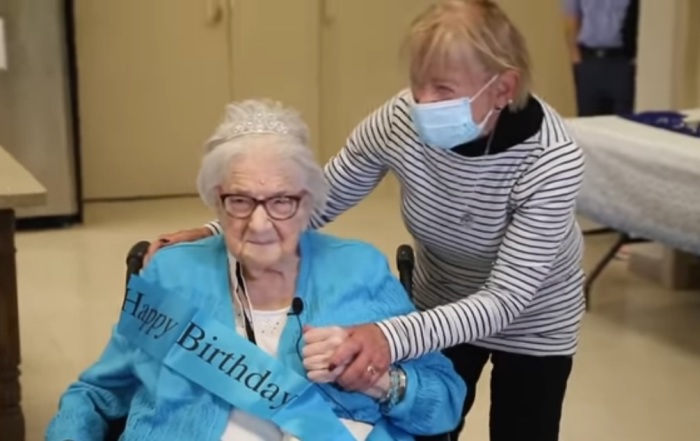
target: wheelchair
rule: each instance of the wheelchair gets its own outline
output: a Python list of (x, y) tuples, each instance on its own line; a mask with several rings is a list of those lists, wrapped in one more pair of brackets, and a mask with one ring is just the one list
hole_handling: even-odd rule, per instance
[[(413, 295), (412, 290), (412, 274), (414, 266), (414, 253), (412, 247), (406, 244), (402, 244), (397, 248), (396, 257), (396, 266), (399, 273), (399, 279), (411, 299)], [(150, 243), (146, 241), (140, 241), (131, 247), (126, 258), (126, 281), (127, 285), (131, 275), (138, 274), (143, 266), (143, 260), (149, 247)], [(119, 441), (126, 424), (126, 418), (123, 418), (109, 422), (108, 431), (105, 441)], [(416, 441), (451, 441), (449, 434), (431, 436), (415, 437)]]

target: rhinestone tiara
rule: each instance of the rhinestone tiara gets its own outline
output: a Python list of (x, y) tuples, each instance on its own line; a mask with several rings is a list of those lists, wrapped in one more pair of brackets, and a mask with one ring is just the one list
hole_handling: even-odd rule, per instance
[(276, 134), (285, 135), (290, 133), (290, 129), (273, 114), (264, 112), (259, 112), (254, 114), (252, 118), (246, 121), (231, 125), (224, 130), (224, 138), (228, 141), (243, 136), (251, 134)]

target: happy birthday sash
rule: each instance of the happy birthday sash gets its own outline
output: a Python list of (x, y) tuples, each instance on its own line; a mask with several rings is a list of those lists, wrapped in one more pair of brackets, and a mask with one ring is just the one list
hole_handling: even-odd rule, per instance
[(169, 292), (136, 276), (131, 276), (117, 329), (122, 336), (178, 374), (239, 409), (274, 423), (284, 431), (305, 441), (324, 441), (330, 439), (341, 441), (354, 441), (354, 437), (337, 417), (312, 383), (238, 334), (234, 329), (221, 323), (177, 293)]

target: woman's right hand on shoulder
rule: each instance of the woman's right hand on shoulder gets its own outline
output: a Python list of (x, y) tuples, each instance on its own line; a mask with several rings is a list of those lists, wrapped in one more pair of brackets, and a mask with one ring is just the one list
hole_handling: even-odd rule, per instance
[(206, 227), (184, 230), (159, 236), (157, 240), (151, 242), (147, 253), (144, 257), (144, 266), (146, 266), (156, 252), (160, 249), (167, 246), (182, 242), (191, 242), (211, 236), (212, 234), (211, 230)]

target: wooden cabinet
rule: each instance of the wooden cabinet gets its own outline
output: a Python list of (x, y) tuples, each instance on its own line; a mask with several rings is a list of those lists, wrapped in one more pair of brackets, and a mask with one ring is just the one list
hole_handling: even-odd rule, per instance
[(76, 0), (76, 21), (82, 148), (82, 170), (85, 199), (93, 200), (194, 194), (194, 182), (200, 159), (202, 143), (215, 127), (227, 102), (242, 98), (272, 97), (300, 109), (310, 127), (317, 156), (324, 161), (339, 150), (352, 127), (372, 109), (406, 85), (405, 68), (399, 55), (400, 44), (410, 20), (430, 1), (424, 0), (345, 1), (341, 0), (164, 0), (104, 2)]
[(536, 93), (564, 116), (569, 117), (576, 115), (572, 66), (567, 50), (562, 8), (562, 2), (558, 0), (542, 0), (534, 1), (510, 0), (499, 0), (499, 4), (524, 35), (531, 55), (533, 75), (533, 86)]
[(77, 58), (79, 81), (79, 103), (83, 187), (85, 199), (103, 199), (192, 194), (203, 143), (221, 117), (223, 106), (231, 97), (230, 82), (229, 32), (225, 24), (223, 5), (211, 0), (128, 0), (110, 1), (76, 0), (75, 11)]
[(130, 0), (110, 1), (76, 0), (76, 33), (78, 60), (82, 148), (82, 172), (85, 198), (91, 200), (187, 195), (195, 193), (195, 182), (204, 143), (222, 117), (225, 104), (236, 99), (266, 97), (278, 99), (299, 109), (309, 124), (314, 141), (318, 143), (318, 5), (315, 1), (239, 0)]
[(321, 75), (322, 137), (324, 143), (322, 147), (322, 160), (331, 157), (341, 148), (353, 127), (370, 112), (400, 90), (408, 85), (408, 63), (401, 56), (401, 47), (412, 20), (433, 1), (430, 0), (325, 0), (322, 15), (321, 51), (322, 55)]
[(294, 107), (300, 111), (310, 128), (312, 141), (315, 147), (320, 144), (319, 131), (320, 98), (319, 77), (320, 38), (319, 1), (315, 0), (231, 0), (230, 5), (231, 16), (230, 23), (232, 99), (269, 97)]
[[(271, 97), (300, 109), (309, 125), (318, 158), (323, 162), (339, 151), (353, 127), (372, 110), (408, 84), (407, 65), (399, 52), (410, 23), (433, 0), (131, 0), (109, 1), (75, 0), (84, 195), (88, 200), (193, 194), (203, 143), (219, 121), (225, 102), (246, 98)], [(565, 113), (573, 108), (573, 93), (557, 0), (548, 0), (536, 8), (505, 0), (501, 4), (522, 27), (532, 49), (537, 91)], [(542, 19), (558, 26), (540, 26)]]

